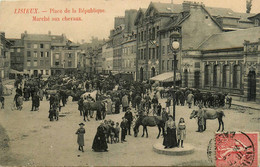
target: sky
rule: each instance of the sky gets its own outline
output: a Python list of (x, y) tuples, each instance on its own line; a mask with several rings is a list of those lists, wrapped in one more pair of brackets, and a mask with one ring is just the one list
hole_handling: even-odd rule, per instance
[[(92, 36), (98, 37), (99, 39), (108, 38), (110, 30), (113, 29), (114, 23), (114, 17), (120, 16), (124, 16), (124, 11), (128, 9), (132, 9), (147, 8), (151, 0), (0, 0), (0, 31), (5, 32), (7, 38), (20, 38), (21, 34), (27, 31), (27, 33), (46, 34), (51, 30), (51, 34), (58, 35), (64, 33), (71, 40), (75, 42), (81, 42), (83, 38), (84, 42), (89, 42)], [(198, 2), (202, 2), (207, 6), (216, 7), (229, 8), (236, 12), (246, 12), (246, 0), (192, 0)], [(260, 13), (260, 0), (253, 0), (253, 3), (251, 13)], [(79, 10), (90, 9), (99, 9), (101, 13), (79, 13)], [(72, 18), (80, 17), (82, 21), (62, 21), (63, 17)], [(34, 16), (37, 18), (50, 18), (50, 21), (33, 21)], [(170, 3), (172, 0), (153, 0), (153, 2)], [(27, 14), (23, 13), (24, 9), (32, 9), (32, 13)], [(180, 4), (184, 1), (182, 0), (173, 0), (173, 3)], [(52, 18), (59, 18), (61, 21), (52, 21)], [(38, 10), (37, 14), (34, 14), (36, 7)], [(72, 8), (76, 10), (72, 14)], [(65, 14), (66, 7), (68, 9)]]

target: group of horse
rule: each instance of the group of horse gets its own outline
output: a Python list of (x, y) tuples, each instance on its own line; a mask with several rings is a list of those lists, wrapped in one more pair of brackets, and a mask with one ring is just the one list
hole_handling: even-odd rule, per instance
[[(143, 138), (146, 132), (146, 137), (148, 137), (148, 132), (147, 127), (153, 127), (157, 126), (159, 131), (157, 138), (159, 138), (162, 131), (164, 135), (165, 130), (164, 128), (167, 120), (163, 118), (166, 118), (167, 117), (155, 116), (139, 116), (135, 122), (133, 130), (134, 130), (134, 136), (137, 137), (139, 131), (139, 127), (142, 126), (143, 126), (143, 132), (142, 136)], [(217, 132), (221, 130), (222, 131), (224, 131), (224, 126), (223, 117), (225, 116), (223, 110), (219, 109), (215, 110), (216, 109), (209, 109), (209, 108), (203, 110), (204, 114), (203, 120), (204, 119), (203, 131), (207, 130), (206, 129), (206, 120), (211, 120), (218, 119), (219, 126), (217, 130)], [(198, 116), (198, 112), (197, 110), (193, 110), (190, 115), (190, 119), (199, 117)], [(222, 130), (221, 128), (222, 126)]]

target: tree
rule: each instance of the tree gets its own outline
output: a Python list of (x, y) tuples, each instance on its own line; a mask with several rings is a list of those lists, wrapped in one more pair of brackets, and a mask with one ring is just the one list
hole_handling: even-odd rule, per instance
[(252, 0), (247, 0), (246, 3), (246, 9), (247, 7), (246, 13), (250, 13), (252, 5)]

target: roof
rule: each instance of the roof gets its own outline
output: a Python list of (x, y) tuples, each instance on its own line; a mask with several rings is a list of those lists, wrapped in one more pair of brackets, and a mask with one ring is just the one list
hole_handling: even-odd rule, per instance
[(11, 47), (24, 47), (21, 39), (12, 38), (8, 38), (9, 42), (12, 43), (13, 46)]
[(253, 27), (255, 28), (251, 28), (242, 30), (233, 31), (229, 32), (224, 32), (217, 34), (215, 34), (213, 35), (204, 42), (197, 48), (200, 50), (213, 50), (226, 49), (243, 47), (244, 40), (247, 40), (251, 42), (256, 42), (259, 40), (260, 36), (260, 27)]
[[(151, 78), (150, 79), (150, 80), (162, 82), (173, 82), (173, 72), (167, 72), (160, 74)], [(176, 81), (181, 80), (181, 78), (180, 73), (176, 73)]]
[(148, 11), (150, 7), (154, 7), (159, 13), (178, 13), (182, 12), (182, 4), (178, 4), (166, 3), (155, 2), (151, 2), (151, 3), (148, 8), (146, 12), (148, 12)]
[(24, 40), (39, 41), (51, 41), (51, 36), (44, 34), (27, 34), (24, 36)]

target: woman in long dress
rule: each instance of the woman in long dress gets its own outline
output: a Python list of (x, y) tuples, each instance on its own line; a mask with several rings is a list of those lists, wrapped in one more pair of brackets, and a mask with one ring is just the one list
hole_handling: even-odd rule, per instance
[(164, 136), (163, 144), (165, 147), (163, 148), (170, 148), (177, 147), (176, 129), (175, 122), (173, 120), (172, 116), (169, 116), (169, 120), (165, 123), (165, 127), (166, 133)]
[(78, 135), (77, 142), (79, 146), (78, 150), (84, 152), (83, 145), (84, 147), (84, 139), (85, 129), (83, 128), (84, 124), (82, 123), (78, 124), (80, 125), (80, 127), (77, 131), (76, 134)]
[(105, 134), (106, 129), (105, 129), (103, 121), (102, 121), (100, 125), (97, 129), (97, 132), (93, 141), (92, 147), (93, 151), (98, 151), (96, 152), (101, 151), (109, 151), (107, 150), (108, 148), (108, 147)]

